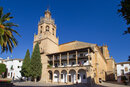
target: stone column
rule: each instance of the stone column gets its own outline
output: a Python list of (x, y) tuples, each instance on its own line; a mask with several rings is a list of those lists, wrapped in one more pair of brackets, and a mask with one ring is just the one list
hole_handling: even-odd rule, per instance
[(87, 83), (90, 87), (91, 85), (91, 78), (90, 67), (88, 65), (86, 72)]
[(54, 71), (52, 71), (52, 84), (54, 81)]
[(60, 67), (61, 65), (61, 53), (59, 59)]
[(53, 68), (54, 66), (54, 54), (53, 56)]
[(90, 49), (88, 47), (88, 61), (90, 65)]
[(78, 63), (78, 52), (76, 50), (76, 66)]
[(61, 81), (61, 71), (59, 71), (59, 84)]
[(67, 69), (67, 85), (69, 82), (69, 71)]
[(76, 70), (76, 83), (78, 83), (78, 70)]
[(69, 52), (67, 52), (67, 65), (69, 65)]

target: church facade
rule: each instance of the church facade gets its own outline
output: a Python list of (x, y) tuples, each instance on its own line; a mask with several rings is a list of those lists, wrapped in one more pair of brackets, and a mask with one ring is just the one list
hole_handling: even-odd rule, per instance
[(98, 83), (101, 81), (105, 81), (113, 78), (114, 80), (115, 68), (115, 62), (113, 58), (110, 58), (108, 47), (107, 45), (99, 46), (96, 44), (89, 43), (77, 41), (74, 41), (66, 43), (59, 45), (59, 40), (56, 36), (56, 27), (55, 22), (51, 17), (51, 12), (48, 10), (45, 11), (45, 15), (42, 19), (41, 17), (39, 24), (38, 22), (38, 32), (37, 36), (35, 33), (34, 37), (33, 48), (37, 42), (39, 45), (41, 55), (42, 65), (42, 69), (41, 82), (46, 82), (46, 83), (50, 82), (55, 83), (65, 83), (69, 84), (80, 83), (89, 83), (93, 82)]

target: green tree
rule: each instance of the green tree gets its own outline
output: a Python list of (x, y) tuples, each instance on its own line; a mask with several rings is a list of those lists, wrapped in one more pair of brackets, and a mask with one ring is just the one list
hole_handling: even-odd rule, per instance
[(123, 32), (125, 33), (123, 34), (125, 34), (129, 33), (130, 35), (130, 26), (129, 28), (130, 22), (130, 0), (121, 0), (120, 5), (118, 5), (122, 7), (119, 9), (118, 10), (118, 11), (121, 15), (126, 21), (126, 23), (128, 26), (127, 30)]
[(3, 14), (3, 9), (4, 8), (0, 7), (0, 40), (1, 52), (3, 52), (7, 51), (5, 52), (10, 51), (12, 54), (12, 49), (18, 45), (18, 41), (16, 39), (13, 34), (15, 33), (15, 34), (20, 36), (17, 31), (16, 31), (13, 29), (11, 28), (14, 26), (18, 27), (18, 25), (13, 24), (15, 23), (10, 22), (9, 23), (10, 19), (14, 18), (9, 15), (12, 13)]
[(22, 69), (21, 70), (21, 74), (23, 77), (27, 77), (27, 79), (30, 75), (30, 53), (28, 48), (25, 56), (25, 57), (23, 61)]
[(39, 44), (38, 43), (36, 44), (31, 57), (30, 69), (31, 73), (31, 77), (33, 77), (36, 83), (36, 79), (41, 76), (42, 70), (42, 66), (40, 53), (39, 48)]
[(1, 63), (0, 64), (0, 74), (1, 76), (3, 72), (6, 72), (6, 65)]

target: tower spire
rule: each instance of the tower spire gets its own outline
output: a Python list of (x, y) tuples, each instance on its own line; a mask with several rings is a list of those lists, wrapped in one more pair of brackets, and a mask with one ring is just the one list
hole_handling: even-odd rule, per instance
[(51, 18), (51, 13), (49, 9), (47, 7), (47, 10), (45, 12), (45, 18)]

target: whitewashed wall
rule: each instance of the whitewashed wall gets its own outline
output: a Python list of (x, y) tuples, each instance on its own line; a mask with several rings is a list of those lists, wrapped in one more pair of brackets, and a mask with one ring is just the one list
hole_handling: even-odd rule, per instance
[[(130, 64), (123, 64), (123, 66), (120, 65), (122, 64), (117, 64), (117, 76), (120, 76), (121, 74), (121, 70), (123, 69), (124, 70), (124, 74), (128, 73), (129, 71), (130, 73)], [(128, 71), (125, 71), (125, 67), (128, 67)]]
[[(130, 73), (130, 63), (126, 63), (128, 64), (123, 64), (123, 67), (122, 64), (117, 64), (117, 82), (121, 83), (119, 82), (121, 82), (121, 77), (122, 71), (120, 70), (124, 70), (124, 76), (125, 75), (127, 79), (128, 79), (128, 82), (130, 80), (128, 76), (126, 75), (125, 74), (128, 73)], [(128, 69), (128, 71), (125, 70), (126, 66)]]
[[(20, 73), (22, 65), (22, 63), (23, 61), (16, 59), (8, 59), (10, 60), (5, 60), (3, 63), (5, 64), (8, 71), (7, 76), (7, 78), (13, 78), (14, 76), (14, 79), (20, 79), (21, 77), (21, 73)], [(13, 69), (10, 68), (13, 66)]]

